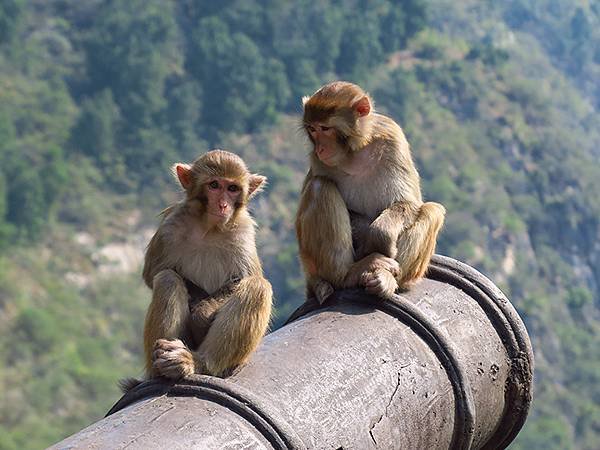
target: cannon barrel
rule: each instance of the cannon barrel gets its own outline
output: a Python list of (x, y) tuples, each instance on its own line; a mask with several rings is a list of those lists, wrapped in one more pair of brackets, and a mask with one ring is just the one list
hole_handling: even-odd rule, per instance
[(249, 363), (226, 380), (200, 375), (175, 384), (148, 380), (127, 393), (114, 405), (105, 418), (55, 445), (54, 449), (88, 448), (169, 449), (179, 448), (218, 449), (254, 448), (299, 449), (313, 448), (350, 449), (490, 449), (505, 448), (513, 440), (525, 421), (531, 401), (533, 354), (525, 327), (509, 301), (495, 285), (471, 267), (449, 258), (435, 255), (425, 279), (388, 302), (368, 295), (362, 290), (337, 291), (323, 306), (310, 299), (294, 313), (285, 326), (266, 336)]

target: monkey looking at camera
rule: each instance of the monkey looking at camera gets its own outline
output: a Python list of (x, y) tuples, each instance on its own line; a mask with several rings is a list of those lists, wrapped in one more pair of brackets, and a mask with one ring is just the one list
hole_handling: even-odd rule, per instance
[[(246, 208), (248, 201), (259, 192), (267, 178), (249, 172), (241, 158), (227, 151), (215, 150), (202, 155), (191, 164), (174, 164), (173, 171), (185, 192), (185, 199), (163, 211), (162, 221), (147, 248), (143, 273), (144, 282), (152, 289), (152, 300), (146, 315), (144, 334), (145, 363), (148, 377), (162, 376), (177, 379), (196, 373), (224, 376), (237, 366), (245, 362), (258, 345), (269, 324), (272, 306), (272, 287), (264, 277), (255, 244), (255, 223)], [(125, 388), (136, 384), (125, 381)]]
[(373, 111), (373, 101), (358, 85), (338, 81), (323, 86), (310, 97), (304, 97), (303, 127), (311, 142), (310, 169), (305, 179), (296, 220), (296, 227), (300, 256), (306, 275), (309, 295), (315, 295), (321, 303), (337, 288), (363, 286), (368, 292), (389, 299), (398, 287), (405, 288), (423, 276), (435, 249), (436, 239), (444, 220), (445, 208), (437, 203), (422, 201), (419, 176), (413, 162), (408, 143), (400, 127), (391, 119)]

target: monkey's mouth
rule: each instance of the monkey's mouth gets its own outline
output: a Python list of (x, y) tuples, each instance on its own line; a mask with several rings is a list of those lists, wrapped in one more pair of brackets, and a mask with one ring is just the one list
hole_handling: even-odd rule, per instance
[(213, 216), (225, 221), (226, 219), (227, 221), (230, 216), (230, 215), (228, 212), (222, 213), (208, 212), (209, 215)]
[(335, 154), (332, 154), (325, 157), (319, 157), (320, 161), (324, 164), (328, 166), (334, 166), (336, 165), (336, 161)]

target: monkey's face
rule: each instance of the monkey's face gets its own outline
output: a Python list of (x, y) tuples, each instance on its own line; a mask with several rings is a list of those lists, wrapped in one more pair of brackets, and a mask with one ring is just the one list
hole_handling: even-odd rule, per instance
[(326, 125), (322, 123), (314, 122), (306, 125), (307, 132), (314, 146), (314, 152), (318, 159), (327, 166), (334, 167), (340, 164), (347, 156), (347, 152), (345, 148), (340, 142), (335, 128)]
[(206, 211), (209, 224), (214, 225), (224, 225), (231, 219), (234, 213), (241, 203), (243, 192), (242, 188), (238, 182), (230, 179), (218, 177), (212, 177), (203, 187), (204, 195), (206, 199)]

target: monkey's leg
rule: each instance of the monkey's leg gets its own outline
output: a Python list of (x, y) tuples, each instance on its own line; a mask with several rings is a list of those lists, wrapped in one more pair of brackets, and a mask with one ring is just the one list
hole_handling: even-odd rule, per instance
[(157, 340), (162, 339), (184, 339), (188, 333), (189, 310), (188, 305), (188, 292), (182, 279), (176, 272), (167, 269), (156, 274), (153, 279), (152, 300), (146, 315), (144, 331), (144, 346), (146, 371), (149, 377), (153, 377), (159, 375), (153, 365), (153, 354)]
[(251, 276), (243, 279), (236, 285), (226, 303), (217, 311), (206, 336), (198, 350), (197, 357), (202, 367), (202, 372), (217, 376), (222, 376), (235, 367), (245, 362), (256, 348), (266, 332), (270, 319), (272, 305), (272, 288), (269, 282), (260, 276)]
[[(395, 277), (399, 275), (399, 263), (392, 259), (396, 257), (398, 236), (408, 224), (413, 222), (418, 210), (408, 202), (395, 202), (381, 213), (376, 219), (371, 222), (368, 217), (355, 214), (351, 214), (355, 246), (357, 250), (357, 255), (362, 258), (353, 265), (346, 279), (347, 286), (357, 285), (364, 286), (366, 291), (383, 298), (391, 298), (398, 287)], [(395, 264), (389, 263), (391, 259)]]
[(412, 202), (395, 202), (383, 211), (369, 225), (367, 229), (363, 229), (363, 236), (362, 241), (358, 242), (358, 256), (362, 257), (371, 253), (379, 253), (385, 256), (395, 259), (398, 251), (397, 246), (398, 236), (416, 220), (420, 211)]
[(398, 239), (398, 252), (396, 258), (399, 263), (401, 268), (401, 272), (396, 279), (401, 287), (404, 287), (424, 276), (432, 256), (435, 250), (436, 240), (439, 232), (444, 222), (445, 209), (442, 205), (432, 202), (422, 204), (415, 222), (411, 226), (401, 233)]
[[(348, 210), (334, 182), (326, 178), (317, 176), (308, 180), (303, 190), (296, 220), (296, 228), (299, 245), (300, 258), (303, 264), (309, 287), (317, 294), (331, 292), (324, 283), (329, 283), (333, 288), (342, 287), (348, 270), (354, 261), (352, 242), (352, 234)], [(317, 298), (321, 303), (326, 298)]]
[(204, 299), (197, 305), (191, 309), (190, 316), (190, 330), (193, 337), (194, 344), (193, 349), (197, 349), (204, 339), (211, 325), (217, 310), (227, 301), (228, 297), (227, 295), (217, 295)]
[(224, 303), (228, 298), (223, 295), (217, 296), (204, 299), (192, 309), (189, 319), (189, 332), (192, 338), (193, 343), (188, 347), (181, 340), (177, 339), (172, 340), (162, 339), (157, 340), (154, 346), (153, 355), (153, 369), (160, 375), (172, 379), (178, 379), (186, 377), (196, 372), (200, 372), (202, 366), (190, 349), (194, 349), (198, 347), (204, 339), (212, 323), (215, 313)]

